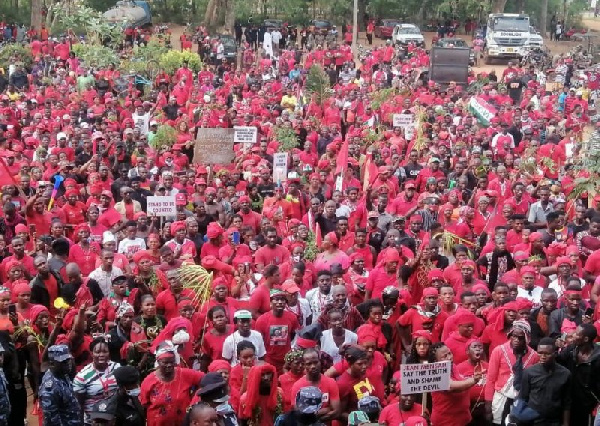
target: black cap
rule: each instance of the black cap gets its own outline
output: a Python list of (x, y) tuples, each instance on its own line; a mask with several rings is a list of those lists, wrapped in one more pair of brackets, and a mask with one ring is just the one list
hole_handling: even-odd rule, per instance
[(126, 365), (128, 366), (122, 366), (116, 369), (113, 373), (116, 381), (119, 386), (124, 386), (138, 384), (140, 381), (140, 375), (138, 369), (132, 366)]
[(211, 394), (217, 390), (221, 389), (225, 390), (226, 384), (225, 380), (220, 373), (216, 372), (210, 372), (203, 376), (200, 382), (200, 388), (197, 395), (202, 395)]
[(89, 413), (89, 415), (91, 420), (106, 420), (110, 421), (114, 419), (116, 415), (117, 409), (117, 403), (116, 394), (108, 399), (101, 400), (92, 406), (92, 408)]

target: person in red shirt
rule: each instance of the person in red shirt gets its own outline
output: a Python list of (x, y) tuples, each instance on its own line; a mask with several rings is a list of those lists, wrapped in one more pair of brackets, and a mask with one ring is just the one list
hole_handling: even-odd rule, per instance
[(266, 245), (258, 249), (255, 254), (255, 266), (257, 272), (261, 273), (266, 266), (271, 265), (278, 265), (289, 259), (290, 255), (289, 251), (284, 247), (277, 243), (277, 230), (272, 227), (267, 228), (265, 233)]
[(241, 208), (237, 215), (241, 216), (243, 225), (251, 227), (254, 231), (257, 235), (260, 231), (262, 216), (258, 213), (252, 210), (251, 209), (251, 199), (246, 195), (244, 195), (239, 198), (238, 202)]
[(294, 405), (296, 400), (296, 396), (301, 389), (308, 386), (313, 386), (319, 388), (323, 394), (323, 402), (319, 414), (319, 419), (322, 423), (330, 421), (338, 416), (340, 412), (340, 397), (338, 385), (335, 380), (322, 374), (320, 356), (318, 350), (314, 348), (304, 349), (302, 356), (303, 363), (306, 374), (293, 384), (291, 392), (291, 397), (292, 405)]
[(473, 377), (476, 371), (482, 373), (482, 379), (474, 386), (469, 391), (471, 403), (471, 411), (473, 419), (471, 424), (478, 425), (486, 425), (487, 423), (485, 416), (485, 405), (484, 390), (485, 376), (488, 368), (488, 364), (484, 359), (484, 348), (482, 343), (476, 339), (470, 339), (466, 345), (467, 355), (468, 359), (457, 365), (457, 369), (465, 378), (469, 378)]
[(179, 310), (177, 304), (181, 299), (186, 298), (193, 300), (196, 298), (194, 292), (189, 289), (184, 289), (177, 270), (167, 271), (167, 277), (169, 285), (169, 288), (160, 292), (157, 296), (156, 301), (156, 308), (160, 315), (164, 315), (168, 321), (179, 316)]
[(359, 346), (350, 346), (345, 350), (344, 359), (349, 367), (338, 377), (337, 382), (339, 388), (340, 398), (340, 419), (346, 421), (350, 412), (358, 409), (358, 402), (361, 398), (375, 394), (375, 390), (374, 386), (366, 375), (368, 360), (368, 355), (366, 351)]
[(253, 319), (257, 319), (261, 315), (269, 311), (271, 306), (270, 297), (270, 292), (275, 286), (279, 286), (281, 279), (279, 269), (276, 265), (268, 265), (263, 272), (263, 281), (253, 292), (250, 299), (248, 307), (253, 314)]
[(470, 395), (469, 390), (479, 382), (482, 376), (482, 371), (474, 371), (473, 376), (469, 378), (464, 377), (453, 363), (453, 352), (443, 343), (438, 343), (433, 345), (431, 350), (435, 357), (435, 362), (449, 361), (452, 365), (450, 380), (450, 389), (446, 391), (432, 392), (432, 405), (431, 422), (436, 426), (448, 426), (467, 425), (471, 421), (470, 402)]
[(513, 322), (517, 319), (518, 305), (517, 301), (511, 301), (506, 303), (500, 308), (497, 309), (497, 314), (487, 318), (489, 323), (486, 327), (481, 337), (481, 341), (488, 349), (487, 353), (491, 354), (494, 349), (499, 346), (508, 341), (508, 333), (511, 329)]
[(366, 299), (376, 298), (380, 298), (384, 289), (389, 286), (398, 286), (398, 268), (400, 261), (400, 256), (397, 250), (388, 250), (384, 256), (382, 265), (372, 270), (366, 282)]
[(282, 389), (277, 386), (277, 373), (275, 367), (269, 364), (251, 366), (248, 376), (246, 390), (240, 397), (240, 408), (238, 417), (243, 420), (247, 420), (249, 424), (257, 426), (272, 426), (278, 413), (283, 411), (282, 399)]
[[(421, 330), (427, 330), (432, 332), (432, 342), (439, 342), (443, 328), (444, 323), (448, 317), (447, 312), (441, 312), (438, 302), (438, 290), (432, 287), (424, 288), (423, 297), (423, 303), (411, 308), (401, 316), (398, 322), (400, 326), (404, 328), (406, 335), (410, 335), (415, 332)], [(404, 340), (404, 347), (409, 347), (411, 342)]]
[(467, 352), (467, 345), (473, 334), (474, 324), (476, 319), (475, 315), (469, 312), (465, 312), (458, 315), (456, 321), (457, 331), (452, 332), (444, 342), (446, 345), (452, 352), (454, 361), (459, 364), (468, 359)]
[(279, 373), (283, 371), (285, 355), (291, 350), (291, 344), (296, 332), (300, 327), (297, 317), (292, 312), (285, 310), (286, 302), (286, 294), (280, 290), (276, 289), (272, 289), (270, 293), (271, 307), (271, 311), (264, 313), (256, 321), (255, 329), (261, 333), (265, 345), (266, 353), (265, 360), (276, 368)]
[(409, 394), (401, 394), (401, 388), (400, 391), (400, 400), (396, 403), (384, 407), (379, 416), (378, 422), (382, 425), (389, 426), (394, 426), (406, 424), (407, 420), (414, 416), (421, 416), (423, 413), (423, 408), (421, 404), (415, 403), (416, 399), (415, 395)]
[(295, 383), (304, 377), (304, 373), (303, 354), (302, 350), (297, 349), (293, 349), (285, 355), (285, 368), (286, 372), (279, 376), (279, 384), (283, 392), (283, 397), (284, 411), (288, 412), (295, 401), (292, 397), (293, 395), (292, 389)]

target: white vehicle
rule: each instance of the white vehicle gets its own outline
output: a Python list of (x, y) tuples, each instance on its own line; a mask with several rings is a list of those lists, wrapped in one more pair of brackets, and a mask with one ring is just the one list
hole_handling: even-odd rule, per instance
[(535, 28), (536, 27), (530, 26), (530, 33), (529, 44), (530, 48), (542, 48), (544, 44), (543, 38)]
[(509, 59), (513, 58), (518, 59), (524, 57), (530, 49), (529, 43), (530, 37), (530, 19), (528, 15), (520, 14), (490, 14), (488, 18), (484, 52), (485, 63), (488, 64), (494, 59)]
[(399, 24), (395, 26), (392, 35), (392, 39), (394, 43), (405, 46), (411, 43), (421, 47), (425, 47), (425, 41), (423, 36), (420, 30), (416, 25), (410, 24)]

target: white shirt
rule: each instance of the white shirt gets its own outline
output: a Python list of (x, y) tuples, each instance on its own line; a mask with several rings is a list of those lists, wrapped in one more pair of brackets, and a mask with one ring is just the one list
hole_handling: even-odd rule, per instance
[(149, 132), (150, 112), (140, 115), (139, 116), (137, 112), (132, 114), (132, 118), (134, 122), (135, 127), (139, 127), (141, 135), (145, 135)]
[(321, 314), (328, 302), (332, 301), (331, 293), (327, 295), (321, 293), (318, 287), (307, 291), (306, 296), (306, 300), (309, 302), (314, 318), (318, 318)]
[[(336, 363), (342, 360), (342, 357), (339, 352), (339, 348), (334, 341), (331, 328), (323, 332), (320, 342), (321, 350), (329, 355), (333, 358), (333, 362)], [(346, 344), (357, 344), (357, 334), (349, 330), (345, 329), (345, 333), (344, 340), (342, 346)]]
[[(554, 289), (556, 291), (559, 298), (561, 297), (565, 289), (559, 283), (559, 279), (557, 278), (550, 282), (549, 287), (550, 288)], [(581, 279), (580, 280), (580, 281), (582, 289), (585, 284), (585, 281)]]
[(256, 357), (261, 358), (265, 356), (266, 352), (262, 336), (258, 331), (250, 330), (250, 336), (246, 337), (240, 335), (239, 331), (236, 331), (225, 339), (222, 351), (222, 355), (224, 359), (230, 361), (232, 367), (238, 364), (237, 351), (237, 345), (243, 341), (249, 341), (256, 347)]
[(113, 266), (110, 273), (103, 270), (101, 266), (90, 273), (88, 277), (98, 282), (99, 286), (103, 293), (104, 297), (108, 297), (112, 290), (112, 280), (118, 276), (124, 275), (123, 271), (119, 268)]
[(536, 286), (531, 290), (531, 294), (526, 290), (522, 287), (518, 288), (517, 298), (522, 297), (534, 303), (534, 308), (541, 305), (541, 295), (543, 290), (540, 286)]
[(128, 239), (130, 238), (126, 238), (121, 240), (118, 246), (118, 253), (128, 255), (132, 255), (141, 250), (146, 250), (146, 244), (144, 239), (140, 238)]

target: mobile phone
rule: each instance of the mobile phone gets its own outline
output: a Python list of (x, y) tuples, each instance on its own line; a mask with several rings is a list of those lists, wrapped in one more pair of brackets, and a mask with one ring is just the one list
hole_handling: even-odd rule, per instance
[(592, 308), (588, 308), (587, 310), (586, 308), (585, 315), (590, 317), (593, 316), (594, 312), (594, 309)]
[(233, 231), (232, 234), (232, 242), (237, 245), (241, 244), (240, 243), (240, 232), (238, 231)]
[(8, 308), (9, 316), (13, 314), (17, 315), (16, 314), (17, 312), (16, 309), (16, 305), (14, 304), (10, 304)]

